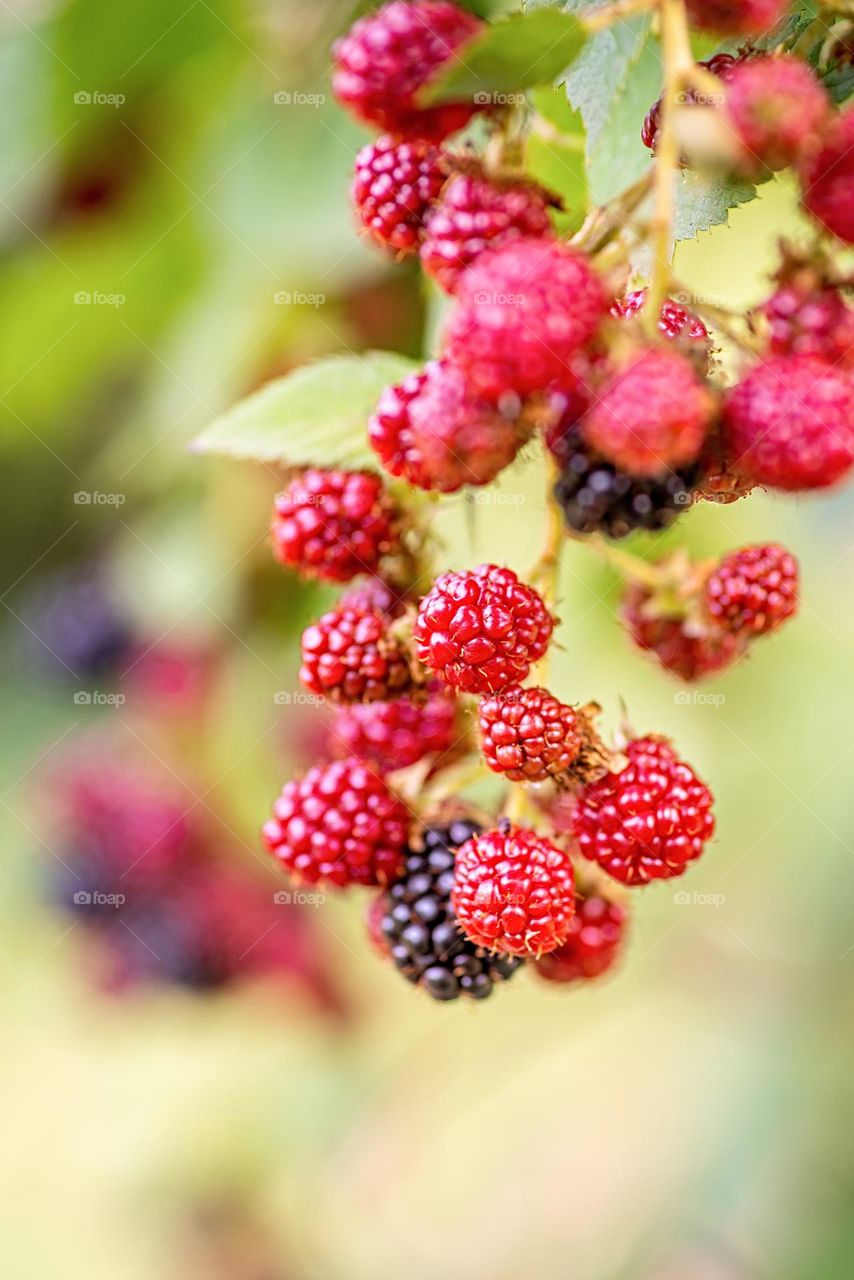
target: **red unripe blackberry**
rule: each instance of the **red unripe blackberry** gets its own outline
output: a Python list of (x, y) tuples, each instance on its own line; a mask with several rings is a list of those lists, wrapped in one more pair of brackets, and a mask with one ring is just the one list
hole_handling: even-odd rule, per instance
[(757, 483), (794, 491), (825, 487), (837, 481), (854, 463), (854, 383), (849, 373), (807, 356), (774, 357), (754, 367), (728, 394), (724, 416), (727, 445), (738, 467)]
[(525, 688), (515, 685), (481, 700), (477, 709), (482, 751), (489, 768), (513, 781), (541, 781), (566, 774), (583, 751), (588, 731), (583, 716), (572, 707), (562, 703), (547, 690), (541, 687)]
[(595, 979), (611, 969), (624, 945), (628, 914), (624, 907), (595, 893), (588, 896), (577, 892), (574, 913), (566, 940), (557, 950), (542, 956), (534, 962), (535, 972), (546, 981), (562, 984)]
[(454, 293), (460, 276), (486, 248), (493, 248), (524, 237), (544, 237), (552, 232), (545, 192), (531, 183), (497, 184), (480, 175), (460, 173), (449, 181), (439, 201), (429, 213), (420, 253), (423, 268), (447, 293)]
[(446, 360), (430, 361), (423, 370), (384, 390), (369, 424), (369, 441), (386, 469), (419, 488), (451, 493), (466, 485), (479, 486), (490, 483), (512, 461), (532, 430), (518, 418), (518, 401), (507, 406), (508, 413), (471, 395), (464, 372)]
[(472, 392), (496, 403), (509, 395), (521, 397), (541, 391), (564, 374), (574, 356), (595, 333), (608, 305), (604, 284), (585, 257), (558, 240), (525, 238), (483, 252), (461, 277), (457, 287), (457, 304), (452, 312), (445, 337), (447, 356), (462, 368)]
[(441, 152), (437, 147), (417, 139), (399, 142), (387, 134), (361, 148), (356, 158), (352, 195), (357, 215), (362, 225), (377, 243), (400, 254), (416, 253), (423, 235), (425, 220), (429, 207), (438, 197), (446, 177), (441, 166)]
[(559, 947), (567, 937), (574, 909), (574, 881), (572, 865), (567, 853), (532, 831), (513, 827), (505, 820), (499, 828), (472, 838), (458, 850), (451, 902), (460, 926), (468, 938), (478, 945), (513, 955), (540, 955)]
[(470, 571), (442, 573), (420, 603), (413, 631), (418, 658), (446, 683), (467, 693), (489, 694), (521, 681), (546, 651), (555, 622), (538, 592), (520, 581), (512, 570), (487, 564)]
[[(701, 319), (688, 308), (671, 298), (666, 298), (661, 306), (657, 328), (663, 335), (674, 340), (688, 339), (708, 346), (710, 339), (708, 329)], [(629, 292), (624, 298), (615, 300), (610, 309), (612, 315), (618, 318), (627, 318), (638, 314), (644, 306), (648, 293), (647, 288)]]
[(448, 0), (394, 0), (381, 8), (358, 19), (346, 35), (334, 43), (332, 88), (337, 100), (358, 119), (398, 137), (409, 137), (437, 141), (463, 126), (478, 108), (472, 101), (451, 102), (422, 109), (415, 104), (418, 90), (428, 82), (442, 65), (456, 56), (454, 51), (485, 28), (481, 20)]
[(631, 886), (682, 875), (689, 862), (699, 857), (714, 832), (711, 792), (664, 739), (647, 736), (630, 742), (625, 750), (629, 764), (619, 772), (610, 772), (580, 790), (573, 826), (582, 853), (615, 878)]
[(802, 355), (814, 357), (850, 368), (854, 365), (854, 309), (837, 288), (830, 285), (804, 289), (793, 283), (784, 285), (761, 307), (770, 328), (769, 347), (773, 355)]
[[(652, 106), (646, 116), (641, 131), (641, 139), (644, 145), (655, 153), (661, 123), (662, 101), (660, 97)], [(731, 54), (717, 54), (711, 59), (699, 62), (698, 66), (726, 82), (733, 70), (740, 60)], [(709, 103), (699, 99), (697, 93), (688, 87), (680, 96), (681, 105), (697, 105), (699, 100), (703, 106)]]
[(302, 684), (310, 691), (331, 701), (344, 703), (385, 701), (406, 692), (414, 683), (407, 650), (389, 631), (388, 620), (378, 613), (352, 608), (340, 608), (327, 613), (304, 631), (302, 638), (302, 663), (299, 674)]
[(617, 372), (581, 423), (582, 433), (588, 444), (623, 470), (637, 476), (655, 476), (695, 460), (699, 454), (711, 424), (716, 405), (713, 393), (699, 378), (691, 361), (678, 351), (660, 346), (648, 348)]
[(738, 168), (749, 176), (783, 169), (794, 163), (812, 146), (824, 128), (830, 112), (830, 100), (825, 90), (810, 67), (798, 57), (782, 55), (743, 59), (728, 73), (724, 115), (735, 134), (742, 153)]
[(706, 611), (720, 626), (737, 635), (756, 636), (768, 633), (797, 612), (799, 584), (798, 561), (779, 543), (744, 547), (731, 553), (724, 558), (707, 580), (704, 597)]
[(358, 580), (350, 585), (339, 597), (338, 607), (380, 613), (390, 620), (398, 618), (405, 612), (408, 603), (406, 593), (377, 576), (371, 575)]
[(807, 158), (801, 167), (801, 178), (804, 205), (809, 213), (840, 239), (847, 243), (854, 243), (854, 108), (848, 108), (837, 117), (825, 135), (823, 146)]
[(384, 909), (380, 925), (381, 938), (396, 967), (411, 982), (439, 1001), (453, 1000), (463, 995), (482, 1000), (491, 994), (495, 983), (508, 979), (523, 964), (520, 958), (499, 953), (471, 941), (461, 931), (451, 904), (456, 849), (480, 832), (476, 823), (458, 819), (446, 827), (427, 827), (418, 840), (419, 847), (408, 851), (404, 873), (381, 897)]
[(345, 707), (340, 710), (331, 729), (332, 742), (336, 753), (359, 758), (384, 772), (407, 768), (428, 756), (437, 756), (439, 763), (447, 763), (461, 736), (457, 722), (457, 705), (455, 697), (448, 689), (440, 688), (421, 702), (403, 696), (393, 701)]
[(709, 31), (725, 35), (755, 35), (765, 33), (780, 20), (789, 8), (789, 0), (685, 0), (690, 24), (698, 30)]
[(647, 613), (645, 607), (650, 599), (650, 592), (640, 584), (633, 584), (627, 592), (622, 605), (622, 619), (629, 635), (637, 647), (653, 656), (662, 668), (685, 682), (693, 683), (718, 673), (739, 659), (745, 650), (740, 638), (733, 633), (715, 626), (707, 627), (697, 634), (688, 630), (685, 618)]
[(374, 571), (384, 555), (398, 549), (400, 514), (375, 473), (312, 469), (300, 473), (275, 499), (272, 532), (274, 555), (281, 564), (293, 568), (306, 576), (341, 582), (347, 581), (360, 573)]
[(273, 815), (261, 831), (268, 850), (300, 881), (342, 887), (352, 884), (383, 885), (396, 877), (402, 869), (408, 833), (408, 812), (402, 801), (387, 788), (376, 772), (358, 760), (349, 759), (311, 768), (303, 777), (287, 783), (273, 806)]

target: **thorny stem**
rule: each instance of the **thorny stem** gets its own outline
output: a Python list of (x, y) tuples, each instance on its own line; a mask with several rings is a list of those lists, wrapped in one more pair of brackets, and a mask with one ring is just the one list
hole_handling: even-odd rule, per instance
[(675, 184), (679, 163), (679, 145), (676, 123), (680, 91), (694, 67), (683, 0), (659, 0), (664, 67), (664, 82), (661, 111), (661, 121), (656, 148), (655, 177), (655, 210), (652, 224), (654, 245), (654, 268), (643, 314), (643, 322), (648, 335), (652, 340), (658, 336), (657, 324), (659, 312), (669, 287), (675, 207)]

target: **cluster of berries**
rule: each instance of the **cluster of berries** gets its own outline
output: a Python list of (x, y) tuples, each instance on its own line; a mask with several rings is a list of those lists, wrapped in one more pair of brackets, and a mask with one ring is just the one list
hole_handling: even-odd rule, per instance
[(171, 782), (129, 761), (117, 762), (105, 746), (87, 744), (57, 770), (46, 793), (54, 829), (52, 841), (58, 868), (51, 873), (50, 897), (84, 933), (97, 983), (105, 990), (119, 995), (142, 986), (181, 987), (197, 992), (225, 989), (261, 979), (302, 991), (323, 1010), (338, 1015), (345, 1009), (306, 907), (292, 903), (283, 911), (269, 885), (218, 854), (211, 834), (197, 818), (191, 798), (179, 793)]
[[(620, 951), (627, 919), (621, 888), (680, 876), (715, 833), (711, 792), (664, 737), (626, 734), (609, 746), (597, 732), (597, 705), (569, 705), (528, 677), (545, 656), (557, 621), (542, 593), (499, 564), (434, 576), (405, 511), (374, 473), (315, 469), (296, 474), (274, 504), (273, 539), (277, 559), (303, 575), (353, 585), (302, 637), (301, 681), (335, 708), (329, 757), (285, 785), (262, 832), (267, 848), (299, 883), (380, 888), (367, 916), (370, 937), (406, 978), (438, 1000), (486, 996), (525, 963), (554, 983), (593, 978), (607, 969)], [(799, 492), (833, 484), (854, 464), (854, 387), (846, 284), (820, 266), (818, 251), (783, 264), (776, 292), (754, 319), (759, 358), (732, 389), (721, 389), (710, 332), (701, 317), (673, 297), (651, 312), (662, 290), (630, 289), (598, 267), (582, 231), (572, 243), (557, 235), (549, 192), (447, 143), (481, 107), (473, 100), (431, 102), (429, 81), (483, 31), (482, 21), (446, 0), (395, 1), (359, 19), (334, 50), (333, 88), (342, 105), (384, 134), (358, 154), (353, 194), (359, 220), (373, 238), (396, 254), (419, 254), (424, 270), (452, 297), (438, 358), (381, 395), (368, 426), (369, 441), (385, 470), (418, 489), (444, 493), (490, 483), (539, 432), (557, 475), (554, 492), (572, 534), (620, 538), (638, 529), (662, 530), (698, 497), (730, 502), (757, 485)], [(691, 681), (733, 662), (798, 608), (797, 564), (781, 546), (745, 547), (710, 565), (675, 556), (628, 586), (623, 613), (633, 639), (673, 673)], [(811, 70), (792, 56), (720, 56), (703, 68), (704, 83), (721, 86), (721, 118), (740, 149), (735, 171), (755, 177), (797, 162), (804, 177), (806, 206), (845, 239), (837, 211), (852, 180), (836, 134), (846, 129)], [(775, 0), (687, 4), (695, 28), (751, 37), (769, 30), (788, 6)], [(480, 764), (510, 784), (502, 815), (480, 813), (453, 796), (456, 762), (472, 754), (471, 729), (476, 729)], [(654, 150), (662, 115), (657, 105), (645, 125), (644, 138)], [(499, 136), (507, 113), (487, 107)], [(700, 90), (685, 95), (691, 113), (703, 105)], [(432, 583), (423, 595), (415, 587), (425, 573)]]

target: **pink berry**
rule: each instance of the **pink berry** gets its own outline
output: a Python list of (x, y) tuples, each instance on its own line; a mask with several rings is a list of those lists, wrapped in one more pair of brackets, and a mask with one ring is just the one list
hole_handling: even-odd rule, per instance
[(803, 202), (808, 212), (837, 237), (847, 243), (854, 243), (854, 108), (849, 108), (837, 117), (825, 134), (824, 145), (805, 160), (801, 167)]
[(457, 304), (451, 316), (446, 335), (446, 354), (463, 370), (472, 392), (497, 403), (505, 397), (523, 397), (543, 390), (552, 382), (559, 382), (578, 351), (593, 337), (606, 311), (608, 301), (603, 282), (583, 255), (555, 240), (525, 238), (482, 253), (461, 277), (457, 289)]
[(416, 253), (423, 234), (426, 216), (431, 205), (438, 197), (445, 180), (441, 164), (441, 152), (437, 147), (419, 140), (398, 142), (385, 135), (361, 149), (356, 158), (352, 195), (357, 215), (364, 228), (379, 245), (401, 254)]
[(418, 658), (448, 685), (468, 693), (490, 694), (524, 680), (532, 666), (546, 651), (555, 622), (538, 593), (518, 579), (512, 570), (488, 564), (471, 571), (442, 573), (421, 602), (413, 631)]
[(385, 490), (381, 479), (372, 472), (351, 472), (310, 468), (299, 475), (275, 498), (272, 534), (274, 555), (281, 564), (295, 569), (305, 576), (344, 582), (363, 572), (372, 572), (385, 554), (396, 550), (399, 544), (399, 513)]
[(589, 981), (599, 977), (613, 967), (625, 943), (627, 912), (624, 907), (596, 893), (587, 895), (577, 892), (574, 912), (566, 940), (558, 949), (542, 956), (534, 962), (535, 972), (543, 979), (558, 984)]
[(462, 735), (458, 726), (456, 698), (449, 689), (439, 688), (421, 702), (404, 696), (393, 701), (341, 707), (331, 730), (332, 746), (336, 753), (359, 758), (383, 771), (392, 771), (408, 767), (429, 756), (436, 757), (437, 765), (449, 764)]
[(689, 21), (697, 30), (710, 31), (727, 35), (755, 35), (765, 33), (781, 19), (789, 7), (789, 0), (685, 0)]
[(676, 350), (659, 346), (646, 349), (618, 372), (582, 421), (582, 432), (587, 443), (616, 465), (632, 475), (652, 476), (693, 461), (697, 458), (712, 422), (715, 409), (715, 398), (710, 390), (698, 377), (691, 361)]
[(590, 731), (582, 713), (561, 702), (545, 688), (526, 688), (513, 685), (496, 694), (481, 699), (478, 708), (478, 720), (483, 756), (489, 768), (513, 781), (541, 781), (566, 774), (584, 750)]
[(825, 487), (837, 481), (854, 463), (854, 384), (850, 375), (819, 360), (803, 356), (775, 357), (756, 366), (729, 394), (724, 413), (728, 447), (736, 466), (759, 484), (794, 491)]
[(458, 57), (457, 49), (484, 29), (484, 23), (468, 11), (447, 0), (394, 0), (381, 8), (358, 19), (348, 33), (333, 46), (334, 69), (332, 83), (336, 98), (358, 119), (396, 136), (436, 141), (464, 126), (478, 108), (472, 100), (451, 102), (423, 109), (416, 104), (417, 93), (445, 63)]
[(514, 828), (507, 821), (498, 829), (474, 836), (457, 851), (455, 867), (455, 880), (451, 901), (459, 926), (472, 942), (495, 951), (518, 955), (539, 955), (553, 950), (566, 940), (574, 910), (574, 880), (571, 862), (566, 852), (529, 830)]
[(663, 669), (683, 681), (693, 683), (717, 674), (737, 661), (744, 654), (744, 646), (737, 635), (713, 624), (695, 632), (689, 629), (685, 617), (664, 615), (657, 609), (649, 610), (651, 594), (643, 585), (633, 584), (626, 593), (622, 608), (622, 620), (631, 639), (639, 649), (653, 656)]
[(543, 237), (552, 233), (546, 198), (540, 188), (528, 183), (496, 184), (481, 176), (460, 173), (451, 179), (438, 202), (428, 215), (426, 231), (420, 251), (423, 269), (448, 293), (454, 292), (461, 275), (486, 248), (495, 248), (523, 237)]
[(779, 543), (744, 547), (726, 556), (708, 578), (705, 589), (705, 604), (708, 614), (717, 624), (733, 634), (750, 637), (767, 634), (796, 613), (798, 606), (799, 576), (797, 560)]
[(412, 687), (412, 670), (406, 649), (389, 631), (387, 619), (381, 614), (360, 609), (339, 606), (337, 610), (330, 611), (305, 630), (302, 637), (302, 664), (300, 670), (300, 682), (310, 691), (331, 701), (344, 703), (385, 701), (407, 692)]
[(429, 362), (422, 371), (383, 391), (369, 425), (369, 441), (386, 469), (419, 488), (447, 493), (454, 492), (466, 485), (479, 486), (490, 483), (512, 461), (531, 433), (531, 428), (518, 419), (518, 404), (510, 405), (508, 414), (471, 394), (463, 371), (446, 360)]
[(803, 288), (794, 282), (782, 286), (762, 307), (770, 328), (769, 348), (774, 355), (802, 355), (816, 357), (834, 365), (854, 368), (854, 309), (838, 289), (828, 285)]
[(724, 115), (735, 134), (743, 155), (738, 167), (749, 176), (783, 169), (794, 163), (818, 138), (831, 111), (828, 95), (810, 67), (797, 57), (783, 55), (758, 57), (740, 61), (728, 74)]

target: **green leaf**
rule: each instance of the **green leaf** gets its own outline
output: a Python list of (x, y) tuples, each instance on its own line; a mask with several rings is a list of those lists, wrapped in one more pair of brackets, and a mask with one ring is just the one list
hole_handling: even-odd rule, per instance
[(482, 97), (485, 103), (495, 95), (510, 94), (553, 81), (569, 67), (584, 45), (586, 38), (584, 27), (573, 15), (553, 9), (540, 10), (499, 20), (457, 50), (440, 71), (419, 93), (418, 100), (424, 107), (439, 102)]
[(571, 108), (564, 93), (549, 86), (543, 86), (532, 93), (532, 101), (537, 113), (526, 144), (526, 169), (533, 178), (561, 198), (564, 210), (554, 215), (561, 232), (578, 229), (588, 208), (588, 192), (585, 156), (585, 133), (580, 115)]
[(198, 436), (191, 446), (193, 452), (219, 454), (237, 458), (297, 466), (312, 464), (377, 469), (377, 460), (367, 442), (366, 425), (384, 386), (402, 380), (418, 366), (414, 362), (395, 353), (375, 351), (359, 355), (337, 355), (324, 358), (275, 380), (232, 407)]
[(676, 200), (676, 216), (674, 230), (675, 241), (696, 238), (698, 233), (728, 222), (730, 209), (756, 199), (756, 190), (753, 185), (735, 180), (706, 176), (695, 172), (685, 171), (679, 175)]
[(658, 96), (661, 79), (661, 56), (659, 42), (648, 36), (638, 56), (630, 65), (620, 93), (613, 102), (606, 123), (598, 135), (595, 145), (589, 148), (588, 163), (591, 202), (596, 205), (606, 204), (642, 177), (652, 163), (651, 153), (641, 140), (641, 126), (650, 105)]
[(650, 23), (648, 16), (626, 20), (600, 33), (588, 42), (564, 79), (567, 95), (572, 106), (580, 111), (585, 125), (590, 151), (595, 146), (623, 90), (632, 66), (642, 56), (648, 36)]

